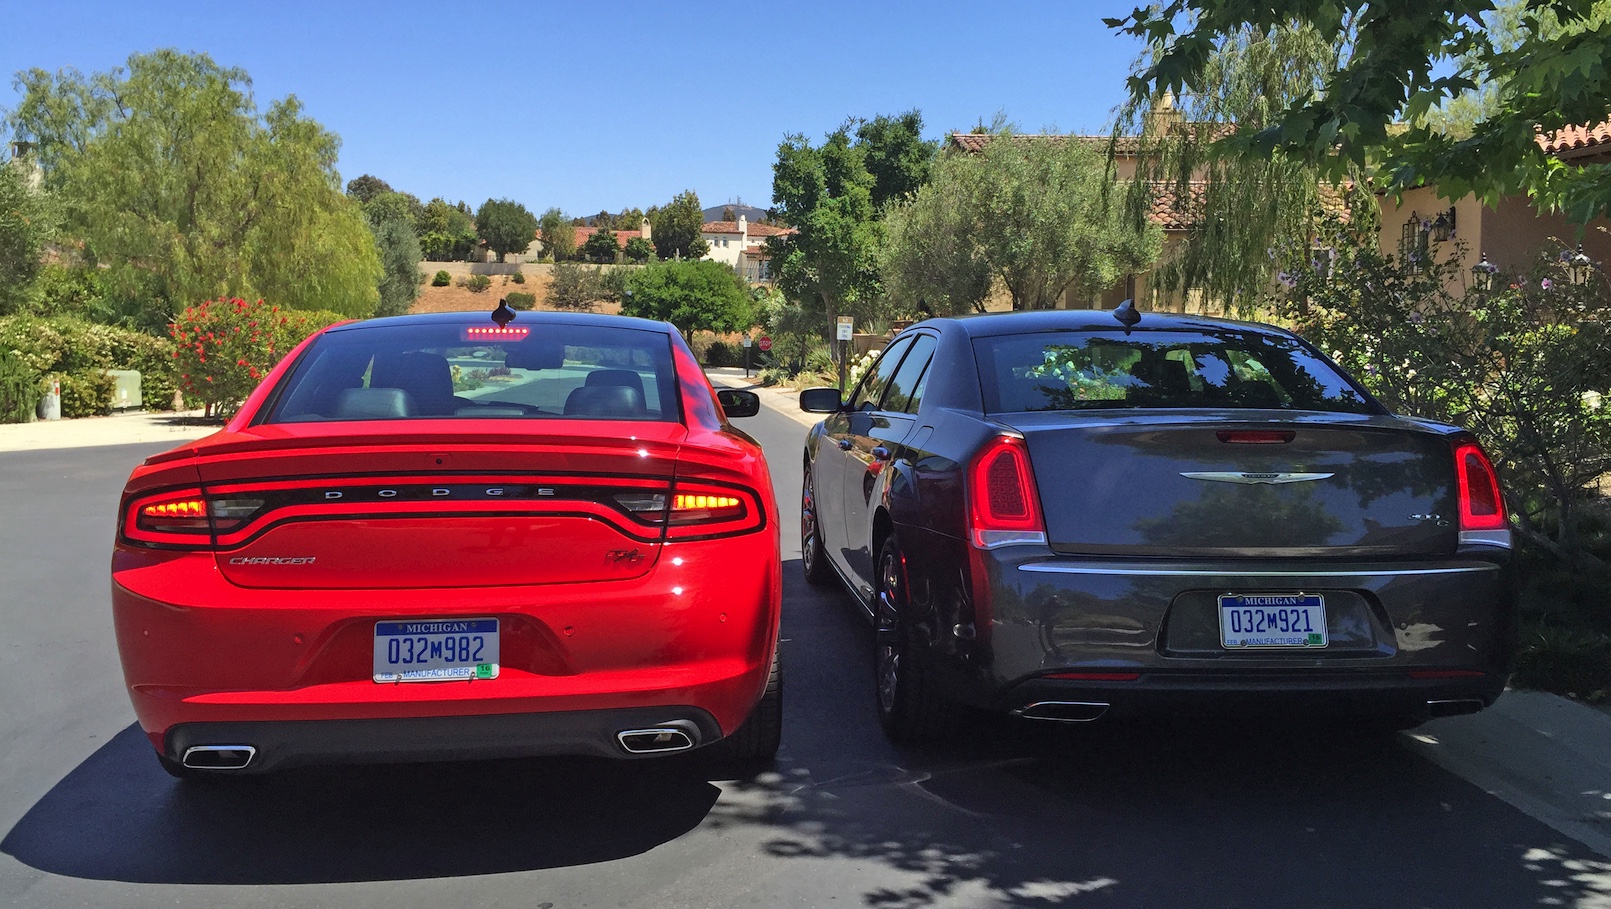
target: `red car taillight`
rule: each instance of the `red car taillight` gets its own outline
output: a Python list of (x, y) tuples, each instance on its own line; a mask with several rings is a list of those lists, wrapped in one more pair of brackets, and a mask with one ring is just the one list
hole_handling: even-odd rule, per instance
[(126, 504), (121, 531), (124, 538), (138, 544), (168, 548), (202, 549), (212, 544), (212, 527), (207, 514), (207, 503), (198, 489), (184, 489), (135, 498)]
[(983, 549), (1018, 543), (1046, 543), (1046, 536), (1036, 483), (1024, 440), (1013, 436), (998, 436), (983, 447), (972, 461), (967, 472), (970, 540), (974, 546)]
[(766, 521), (758, 498), (746, 489), (678, 480), (671, 495), (667, 534), (668, 540), (680, 540), (747, 533), (761, 529)]
[(1459, 528), (1460, 532), (1502, 530), (1507, 528), (1507, 521), (1497, 477), (1490, 460), (1475, 441), (1463, 440), (1455, 444), (1454, 450), (1457, 478), (1459, 510)]

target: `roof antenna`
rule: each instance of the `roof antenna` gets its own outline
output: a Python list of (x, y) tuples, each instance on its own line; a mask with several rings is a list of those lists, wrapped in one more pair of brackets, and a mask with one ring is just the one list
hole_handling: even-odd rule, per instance
[(1123, 325), (1126, 335), (1141, 319), (1141, 314), (1135, 307), (1133, 299), (1125, 299), (1112, 313), (1115, 319)]
[(516, 312), (508, 306), (506, 299), (500, 299), (498, 305), (491, 314), (491, 319), (502, 328), (506, 326), (516, 318)]

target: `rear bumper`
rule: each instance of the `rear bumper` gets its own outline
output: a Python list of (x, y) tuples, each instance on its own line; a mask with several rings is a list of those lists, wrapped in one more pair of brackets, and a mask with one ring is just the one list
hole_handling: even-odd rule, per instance
[(697, 707), (677, 706), (434, 718), (185, 723), (169, 728), (159, 749), (170, 759), (180, 763), (191, 748), (246, 746), (253, 750), (251, 760), (240, 769), (219, 772), (262, 773), (304, 764), (373, 763), (458, 760), (582, 754), (616, 758), (654, 757), (627, 752), (616, 735), (625, 730), (672, 727), (688, 730), (695, 747), (721, 739), (722, 729), (710, 713)]
[[(1144, 673), (1132, 682), (1095, 682), (1033, 678), (1000, 691), (992, 705), (995, 709), (1035, 718), (1075, 720), (1156, 716), (1263, 716), (1288, 721), (1354, 716), (1388, 716), (1421, 720), (1440, 715), (1472, 713), (1491, 705), (1504, 689), (1505, 675), (1450, 679), (1414, 679), (1401, 672), (1296, 672), (1240, 673), (1226, 671), (1211, 673)], [(1059, 709), (1064, 704), (1086, 705), (1087, 710)]]
[[(1011, 546), (988, 552), (970, 551), (963, 541), (928, 537), (917, 549), (936, 557), (910, 561), (914, 589), (925, 593), (933, 615), (935, 671), (954, 699), (980, 707), (1014, 710), (1045, 696), (1108, 703), (1112, 713), (1284, 709), (1293, 703), (1336, 712), (1423, 713), (1430, 700), (1476, 700), (1491, 705), (1507, 681), (1518, 637), (1514, 570), (1502, 554), (1491, 560), (1466, 556), (1408, 562), (1338, 562), (1283, 560), (1190, 561), (1089, 559), (1060, 556), (1041, 546)], [(1328, 646), (1301, 650), (1230, 650), (1220, 645), (1217, 597), (1221, 594), (1316, 593), (1326, 598)], [(1058, 672), (1122, 676), (1121, 680), (1094, 679), (1050, 680), (1041, 677)], [(969, 571), (957, 583), (956, 565), (971, 562)]]
[[(177, 759), (175, 740), (220, 745), (219, 734), (240, 728), (295, 754), (335, 760), (340, 753), (367, 754), (364, 735), (340, 730), (384, 729), (378, 757), (579, 752), (624, 754), (602, 730), (630, 711), (694, 722), (708, 740), (732, 733), (749, 714), (764, 688), (777, 635), (781, 589), (774, 533), (667, 545), (651, 572), (629, 581), (513, 587), (304, 590), (243, 588), (224, 580), (207, 553), (161, 553), (121, 548), (114, 554), (112, 604), (120, 656), (136, 716), (157, 749)], [(372, 679), (374, 622), (397, 618), (497, 617), (501, 623), (499, 677), (487, 680), (377, 684)], [(205, 727), (207, 742), (188, 738)]]

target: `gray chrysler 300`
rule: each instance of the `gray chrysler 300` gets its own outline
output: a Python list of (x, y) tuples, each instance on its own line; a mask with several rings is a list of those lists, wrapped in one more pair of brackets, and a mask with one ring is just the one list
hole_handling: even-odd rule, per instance
[(827, 416), (808, 433), (802, 500), (803, 566), (813, 584), (844, 583), (875, 626), (874, 691), (884, 729), (897, 740), (922, 740), (950, 729), (963, 705), (1065, 723), (1149, 712), (1266, 712), (1297, 719), (1334, 714), (1399, 727), (1489, 706), (1505, 687), (1517, 631), (1510, 534), (1494, 468), (1473, 437), (1459, 428), (1393, 415), (1317, 350), (1289, 332), (1263, 325), (1150, 313), (1057, 311), (927, 320), (900, 333), (847, 397), (819, 388), (801, 394), (801, 407)]

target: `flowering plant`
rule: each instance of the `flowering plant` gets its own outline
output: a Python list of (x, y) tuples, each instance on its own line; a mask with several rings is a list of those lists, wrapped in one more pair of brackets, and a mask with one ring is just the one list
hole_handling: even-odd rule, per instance
[(232, 414), (270, 370), (310, 332), (342, 318), (333, 314), (292, 311), (260, 300), (251, 302), (238, 298), (205, 301), (184, 310), (169, 327), (176, 346), (173, 356), (180, 387), (187, 396), (203, 404), (209, 416)]

